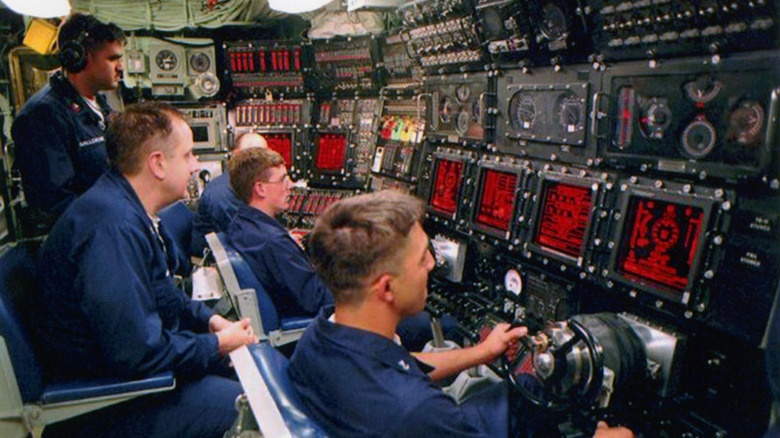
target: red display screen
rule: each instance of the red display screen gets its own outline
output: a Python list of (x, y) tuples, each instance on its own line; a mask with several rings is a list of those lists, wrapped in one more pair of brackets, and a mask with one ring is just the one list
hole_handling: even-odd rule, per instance
[(461, 181), (462, 171), (463, 166), (462, 162), (441, 159), (436, 162), (433, 189), (430, 198), (430, 205), (437, 211), (448, 214), (455, 214), (458, 203), (458, 194)]
[(268, 148), (277, 152), (282, 156), (286, 166), (289, 169), (292, 165), (291, 155), (292, 143), (292, 133), (260, 133), (266, 140)]
[(576, 258), (580, 256), (591, 211), (593, 195), (592, 190), (588, 187), (574, 185), (551, 181), (546, 181), (543, 186), (541, 210), (537, 222), (537, 231), (533, 241), (538, 245)]
[(482, 173), (481, 184), (481, 193), (476, 218), (478, 224), (486, 225), (504, 231), (509, 231), (510, 224), (512, 219), (516, 186), (517, 187), (518, 175), (514, 173), (504, 172), (491, 169), (487, 169)]
[(347, 139), (345, 134), (335, 133), (325, 133), (320, 135), (317, 142), (317, 149), (316, 168), (322, 171), (339, 171), (345, 167)]
[(616, 271), (630, 279), (647, 282), (679, 292), (684, 291), (688, 285), (690, 272), (694, 264), (703, 225), (704, 211), (700, 207), (636, 196), (632, 196), (629, 201), (626, 216), (626, 224), (618, 252)]

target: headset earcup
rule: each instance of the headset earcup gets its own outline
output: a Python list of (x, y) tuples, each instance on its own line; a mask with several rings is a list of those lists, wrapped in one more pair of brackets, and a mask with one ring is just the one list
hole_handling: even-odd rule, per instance
[(84, 47), (78, 41), (69, 41), (59, 48), (59, 59), (62, 67), (69, 73), (77, 73), (81, 71), (86, 67), (87, 59)]

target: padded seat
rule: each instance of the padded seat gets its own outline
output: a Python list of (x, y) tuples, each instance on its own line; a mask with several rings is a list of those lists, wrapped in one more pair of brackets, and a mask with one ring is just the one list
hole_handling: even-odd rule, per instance
[(297, 316), (281, 318), (278, 313), (272, 300), (265, 288), (258, 280), (251, 268), (238, 251), (228, 244), (228, 240), (225, 234), (221, 232), (207, 234), (206, 240), (216, 260), (218, 269), (235, 308), (241, 317), (249, 316), (252, 320), (254, 330), (262, 340), (267, 339), (275, 346), (287, 344), (298, 340), (313, 318)]
[(309, 417), (304, 408), (305, 404), (290, 381), (288, 371), (288, 359), (270, 343), (263, 342), (234, 351), (231, 355), (238, 374), (244, 386), (251, 407), (261, 431), (275, 435), (299, 438), (322, 438), (327, 436), (324, 430)]
[(172, 372), (140, 380), (126, 381), (114, 378), (101, 378), (57, 384), (49, 384), (44, 381), (42, 369), (38, 361), (26, 327), (29, 322), (28, 316), (34, 314), (37, 287), (36, 276), (36, 258), (38, 243), (33, 241), (7, 246), (0, 251), (0, 436), (4, 438), (27, 437), (30, 433), (35, 437), (40, 437), (46, 425), (70, 418), (143, 395), (172, 389), (176, 386)]

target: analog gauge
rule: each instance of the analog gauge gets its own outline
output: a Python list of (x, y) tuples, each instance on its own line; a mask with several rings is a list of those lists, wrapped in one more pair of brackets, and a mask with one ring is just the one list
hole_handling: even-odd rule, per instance
[(614, 142), (619, 149), (624, 150), (631, 144), (633, 133), (633, 123), (635, 107), (635, 91), (633, 87), (622, 87), (619, 91), (618, 108), (616, 130), (616, 134)]
[(155, 63), (160, 70), (166, 71), (170, 71), (176, 68), (178, 64), (178, 59), (175, 53), (170, 50), (165, 49), (158, 52), (155, 58)]
[(190, 57), (189, 63), (192, 70), (198, 73), (202, 73), (206, 72), (209, 68), (211, 63), (210, 59), (208, 55), (202, 52), (198, 52)]
[(506, 272), (504, 279), (504, 285), (506, 290), (512, 293), (516, 296), (520, 295), (522, 291), (523, 285), (522, 278), (516, 269), (511, 269)]
[(672, 113), (666, 102), (666, 99), (655, 98), (651, 98), (642, 103), (640, 108), (639, 123), (642, 132), (647, 138), (657, 140), (663, 140), (666, 129), (670, 126), (672, 119)]
[(542, 21), (540, 29), (544, 37), (545, 37), (550, 41), (555, 41), (565, 36), (567, 30), (565, 13), (559, 6), (553, 3), (549, 3), (544, 6), (542, 13), (543, 13)]
[(468, 130), (470, 123), (471, 118), (469, 113), (465, 111), (461, 111), (457, 117), (457, 123), (456, 130), (460, 136), (465, 135)]
[(445, 124), (449, 124), (452, 120), (453, 110), (453, 100), (448, 96), (446, 96), (441, 99), (439, 107), (439, 117), (441, 122)]
[(462, 103), (468, 100), (471, 91), (469, 87), (465, 85), (460, 85), (456, 90), (456, 97), (458, 101)]
[(557, 105), (559, 118), (559, 122), (565, 134), (578, 132), (584, 129), (584, 123), (585, 115), (584, 100), (572, 92), (567, 92), (560, 96), (557, 101)]
[(699, 115), (696, 119), (687, 126), (683, 132), (682, 137), (682, 145), (683, 153), (690, 158), (699, 159), (708, 155), (713, 149), (715, 145), (717, 136), (715, 128), (703, 115)]
[(714, 99), (719, 93), (723, 86), (721, 82), (715, 81), (710, 76), (701, 76), (692, 81), (685, 83), (684, 88), (686, 94), (690, 100), (696, 103), (707, 103)]
[(727, 117), (727, 127), (726, 138), (734, 143), (745, 146), (751, 146), (759, 144), (761, 140), (761, 135), (765, 121), (765, 113), (763, 107), (758, 101), (752, 100), (741, 100), (731, 111)]
[(534, 126), (537, 114), (535, 102), (533, 97), (531, 94), (523, 93), (517, 93), (511, 98), (509, 109), (511, 123), (515, 131), (528, 131)]

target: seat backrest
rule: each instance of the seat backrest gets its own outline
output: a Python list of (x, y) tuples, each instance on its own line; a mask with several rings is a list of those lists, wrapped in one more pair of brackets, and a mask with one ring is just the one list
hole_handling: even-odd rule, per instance
[(232, 247), (226, 235), (222, 232), (217, 232), (217, 236), (222, 243), (232, 266), (238, 282), (241, 289), (254, 289), (256, 292), (257, 300), (263, 324), (264, 332), (267, 333), (280, 328), (280, 320), (274, 304), (265, 288), (258, 280), (252, 269), (239, 252)]
[(182, 201), (179, 201), (159, 211), (158, 214), (163, 225), (170, 236), (175, 242), (181, 254), (189, 257), (194, 214)]
[(24, 402), (40, 401), (44, 387), (42, 370), (38, 361), (27, 328), (28, 322), (25, 316), (30, 315), (31, 305), (34, 299), (32, 295), (38, 291), (36, 276), (36, 259), (39, 242), (30, 241), (6, 246), (0, 254), (0, 337), (4, 338), (9, 354), (22, 398)]
[(288, 368), (289, 363), (286, 357), (269, 343), (265, 342), (249, 346), (249, 350), (267, 387), (273, 398), (292, 436), (297, 437), (326, 437), (324, 430), (311, 419), (303, 410), (303, 402), (289, 379)]

